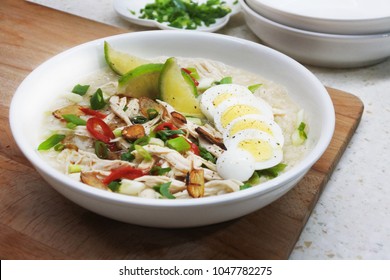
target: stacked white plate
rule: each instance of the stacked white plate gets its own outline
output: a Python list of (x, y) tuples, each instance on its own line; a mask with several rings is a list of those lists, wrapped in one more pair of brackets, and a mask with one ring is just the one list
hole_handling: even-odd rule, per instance
[(264, 43), (294, 58), (303, 63), (320, 66), (333, 67), (354, 67), (370, 65), (380, 62), (390, 56), (390, 0), (263, 0), (239, 0), (248, 26)]

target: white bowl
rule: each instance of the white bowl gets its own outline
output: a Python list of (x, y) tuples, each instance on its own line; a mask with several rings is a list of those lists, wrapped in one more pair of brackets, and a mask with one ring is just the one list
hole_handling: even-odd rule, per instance
[(303, 63), (319, 66), (332, 67), (356, 67), (365, 66), (377, 63), (384, 60), (390, 56), (390, 33), (370, 35), (341, 35), (312, 32), (291, 27), (278, 23), (264, 17), (257, 13), (248, 6), (244, 0), (240, 0), (242, 12), (243, 11), (246, 23), (251, 30), (266, 44), (290, 56)]
[[(12, 100), (10, 111), (10, 123), (13, 135), (20, 149), (46, 181), (50, 183), (58, 192), (79, 205), (104, 216), (121, 221), (141, 225), (157, 227), (191, 227), (212, 224), (237, 218), (262, 208), (287, 192), (301, 179), (327, 148), (333, 134), (335, 118), (333, 105), (325, 88), (313, 74), (294, 60), (267, 47), (241, 39), (213, 33), (177, 31), (147, 31), (114, 36), (97, 40), (75, 47), (56, 56), (36, 68), (19, 86)], [(198, 199), (176, 200), (148, 199), (128, 196), (96, 189), (75, 181), (50, 166), (37, 152), (39, 141), (36, 131), (40, 131), (40, 124), (49, 103), (56, 99), (65, 88), (70, 88), (84, 77), (100, 69), (107, 67), (103, 56), (103, 43), (106, 39), (114, 48), (145, 57), (154, 57), (162, 55), (171, 56), (202, 57), (221, 61), (227, 64), (254, 72), (285, 86), (294, 100), (306, 111), (310, 119), (310, 128), (309, 141), (313, 142), (312, 148), (300, 163), (280, 176), (261, 185), (241, 191), (224, 195)]]
[(358, 35), (363, 35), (390, 32), (390, 1), (386, 0), (310, 0), (246, 0), (247, 4), (255, 11), (261, 15), (276, 22), (289, 26), (310, 31), (335, 34)]

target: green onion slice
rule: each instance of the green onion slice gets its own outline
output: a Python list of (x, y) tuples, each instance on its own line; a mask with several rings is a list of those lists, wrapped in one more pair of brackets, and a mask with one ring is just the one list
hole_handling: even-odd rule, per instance
[(171, 182), (167, 182), (167, 183), (160, 184), (152, 188), (155, 190), (160, 193), (163, 197), (170, 199), (175, 199), (176, 197), (172, 194), (170, 193), (169, 188), (171, 184)]
[(55, 146), (63, 140), (66, 136), (62, 134), (54, 134), (44, 141), (38, 146), (38, 150), (48, 150), (53, 147)]
[(93, 110), (99, 110), (105, 107), (106, 103), (106, 102), (103, 97), (103, 93), (101, 89), (100, 88), (91, 96), (90, 101), (90, 105)]
[(78, 84), (72, 89), (72, 93), (78, 94), (78, 95), (82, 96), (86, 94), (90, 86), (91, 85), (82, 85)]
[(71, 123), (77, 125), (86, 125), (86, 121), (77, 116), (73, 114), (65, 114), (61, 116), (69, 123)]

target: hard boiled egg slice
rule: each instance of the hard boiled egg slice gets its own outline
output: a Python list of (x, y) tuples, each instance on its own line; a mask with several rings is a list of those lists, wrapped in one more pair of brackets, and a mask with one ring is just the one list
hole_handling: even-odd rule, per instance
[(282, 147), (275, 139), (268, 134), (259, 130), (251, 129), (247, 129), (239, 132), (233, 137), (224, 143), (228, 150), (242, 150), (248, 152), (254, 158), (256, 170), (266, 169), (274, 166), (281, 162), (283, 158), (283, 154)]
[(232, 179), (242, 181), (242, 182), (247, 180), (251, 177), (255, 170), (255, 161), (253, 156), (248, 152), (241, 150), (235, 149), (231, 149), (226, 151), (218, 157), (216, 164), (218, 174), (224, 179)]
[(262, 99), (258, 97), (252, 95), (250, 96), (244, 96), (237, 99), (226, 100), (217, 107), (215, 112), (214, 119), (214, 123), (216, 127), (219, 131), (223, 132), (231, 122), (238, 118), (242, 117), (246, 115), (251, 115), (255, 114), (260, 115), (273, 120), (273, 116), (272, 107)]
[(217, 85), (212, 87), (208, 89), (201, 95), (200, 106), (202, 112), (209, 120), (213, 120), (215, 113), (215, 108), (225, 101), (237, 98), (241, 98), (243, 96), (249, 96), (253, 95), (250, 90), (246, 87), (241, 85), (233, 84), (223, 84), (221, 85)]
[(275, 138), (276, 142), (280, 144), (280, 146), (284, 146), (284, 138), (282, 130), (278, 124), (273, 120), (265, 117), (261, 115), (253, 114), (255, 115), (245, 115), (241, 117), (237, 118), (228, 124), (223, 134), (224, 143), (228, 141), (238, 133), (243, 130), (252, 129), (258, 130), (266, 133), (272, 137)]

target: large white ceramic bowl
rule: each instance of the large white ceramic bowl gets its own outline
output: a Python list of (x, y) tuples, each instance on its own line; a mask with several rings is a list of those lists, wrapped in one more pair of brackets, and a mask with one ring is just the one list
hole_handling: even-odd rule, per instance
[[(157, 227), (191, 227), (212, 224), (237, 218), (262, 208), (284, 194), (294, 186), (320, 157), (326, 149), (333, 135), (335, 118), (333, 105), (325, 88), (313, 74), (294, 60), (276, 51), (262, 45), (236, 38), (212, 33), (177, 31), (147, 31), (114, 36), (97, 40), (75, 47), (56, 56), (36, 68), (19, 86), (12, 100), (10, 111), (10, 123), (13, 135), (20, 149), (46, 181), (61, 194), (83, 207), (104, 216), (121, 221), (141, 225)], [(219, 196), (185, 200), (158, 200), (133, 197), (100, 190), (75, 181), (51, 167), (37, 152), (39, 139), (37, 131), (41, 130), (40, 125), (49, 104), (58, 97), (65, 88), (70, 88), (84, 77), (100, 69), (107, 67), (103, 55), (103, 43), (105, 39), (116, 49), (146, 57), (154, 57), (162, 55), (171, 56), (202, 57), (216, 60), (257, 73), (286, 87), (294, 100), (300, 104), (308, 114), (310, 130), (308, 141), (312, 142), (312, 149), (299, 164), (282, 175), (259, 186), (234, 193)]]
[(319, 66), (344, 68), (342, 67), (356, 67), (365, 66), (377, 63), (384, 60), (390, 56), (390, 33), (366, 35), (343, 35), (313, 32), (287, 26), (276, 22), (264, 17), (257, 13), (248, 6), (245, 0), (239, 0), (248, 27), (266, 44), (290, 56), (303, 63)]
[(361, 35), (383, 33), (390, 32), (390, 1), (386, 0), (291, 0), (246, 0), (247, 4), (256, 12), (276, 22), (289, 26), (311, 31), (334, 34)]

